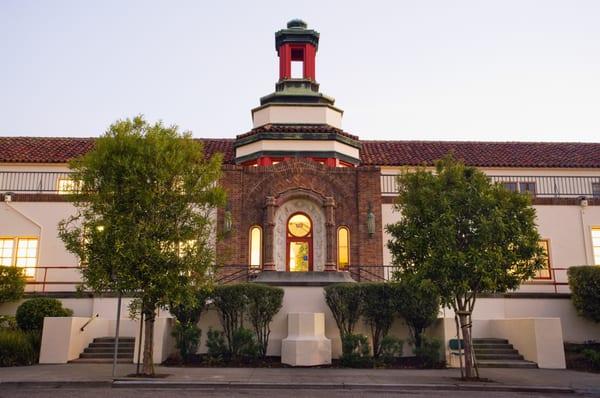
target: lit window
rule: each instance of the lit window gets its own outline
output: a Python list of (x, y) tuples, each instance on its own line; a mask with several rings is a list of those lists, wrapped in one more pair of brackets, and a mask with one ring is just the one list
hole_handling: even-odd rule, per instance
[(311, 221), (306, 215), (302, 214), (295, 214), (289, 219), (288, 224), (288, 229), (291, 235), (295, 237), (305, 237), (310, 233), (311, 229)]
[(594, 260), (594, 264), (599, 265), (600, 265), (600, 227), (596, 227), (592, 228), (592, 241)]
[(258, 268), (261, 266), (262, 254), (262, 229), (258, 226), (251, 226), (249, 234), (249, 266), (253, 268)]
[(76, 181), (72, 179), (62, 177), (58, 179), (58, 193), (61, 194), (71, 194), (76, 193), (79, 189), (79, 185), (80, 187), (79, 181)]
[(13, 238), (0, 238), (0, 266), (13, 266), (13, 260), (14, 240)]
[(344, 227), (340, 227), (338, 230), (338, 269), (347, 269), (349, 264), (349, 232), (348, 228)]
[(549, 252), (549, 240), (539, 240), (539, 244), (542, 248), (546, 257), (543, 265), (543, 269), (537, 270), (533, 278), (536, 279), (551, 279), (551, 272)]

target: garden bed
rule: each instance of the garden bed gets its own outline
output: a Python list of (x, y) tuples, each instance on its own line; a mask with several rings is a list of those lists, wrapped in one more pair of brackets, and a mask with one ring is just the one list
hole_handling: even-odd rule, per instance
[(590, 360), (585, 354), (585, 350), (594, 351), (600, 356), (600, 342), (589, 342), (581, 344), (569, 343), (565, 343), (565, 356), (567, 369), (591, 372), (600, 373), (600, 363)]

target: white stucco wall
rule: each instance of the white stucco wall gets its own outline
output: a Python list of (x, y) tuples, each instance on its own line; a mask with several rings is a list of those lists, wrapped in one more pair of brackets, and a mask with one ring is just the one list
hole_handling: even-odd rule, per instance
[(325, 105), (319, 104), (312, 105), (308, 104), (302, 106), (294, 105), (285, 106), (287, 105), (272, 104), (257, 108), (252, 110), (253, 128), (269, 124), (290, 124), (326, 124), (341, 129), (343, 112), (336, 108)]
[(261, 140), (244, 145), (236, 148), (236, 158), (241, 157), (262, 151), (290, 151), (321, 152), (326, 151), (337, 152), (346, 155), (355, 159), (359, 159), (359, 149), (334, 140)]

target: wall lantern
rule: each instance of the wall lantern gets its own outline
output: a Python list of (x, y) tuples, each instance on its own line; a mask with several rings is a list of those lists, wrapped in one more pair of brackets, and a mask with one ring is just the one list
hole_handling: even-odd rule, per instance
[(367, 229), (369, 237), (373, 236), (375, 232), (375, 216), (373, 212), (371, 203), (369, 201), (367, 216)]
[(13, 193), (11, 192), (6, 192), (4, 195), (4, 201), (6, 202), (10, 202), (12, 201), (12, 197)]
[(582, 196), (577, 199), (579, 199), (579, 203), (581, 207), (587, 207), (588, 205), (588, 201), (586, 197), (584, 196)]
[(230, 233), (230, 232), (232, 228), (232, 217), (229, 205), (228, 204), (224, 212), (223, 231), (226, 234)]

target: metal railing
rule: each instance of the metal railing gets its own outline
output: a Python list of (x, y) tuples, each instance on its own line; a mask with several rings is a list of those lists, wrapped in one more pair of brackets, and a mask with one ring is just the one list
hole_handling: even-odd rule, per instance
[[(588, 197), (600, 197), (600, 176), (520, 176), (500, 175), (498, 176), (489, 176), (492, 182), (503, 184), (509, 189), (519, 192), (528, 192), (536, 197), (557, 198), (575, 198), (583, 196)], [(396, 175), (388, 174), (381, 174), (381, 184), (382, 194), (397, 194)]]
[(48, 172), (38, 171), (34, 172), (16, 171), (0, 171), (0, 192), (27, 193), (55, 193), (62, 192), (67, 193), (73, 190), (74, 186), (70, 178), (71, 172)]
[[(27, 285), (26, 292), (33, 293), (43, 293), (75, 291), (77, 286), (82, 284), (80, 272), (81, 268), (77, 266), (38, 266), (36, 267), (24, 267), (25, 273), (28, 277), (26, 281)], [(397, 268), (391, 265), (351, 265), (348, 269), (340, 272), (349, 272), (353, 279), (358, 282), (380, 282), (392, 280), (394, 272)], [(532, 279), (523, 283), (521, 291), (528, 291), (531, 286), (539, 292), (539, 287), (545, 286), (548, 293), (569, 293), (567, 272), (569, 268), (559, 268), (551, 267), (550, 272), (550, 278)], [(226, 284), (253, 281), (263, 270), (243, 265), (226, 265), (217, 267), (215, 283), (220, 284)]]

